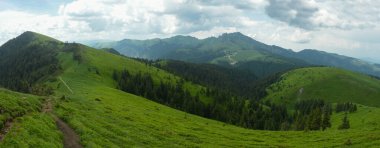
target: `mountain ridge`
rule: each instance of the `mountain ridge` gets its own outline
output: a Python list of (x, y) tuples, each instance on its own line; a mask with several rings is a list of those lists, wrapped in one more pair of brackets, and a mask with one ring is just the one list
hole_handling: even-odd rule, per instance
[[(169, 38), (146, 40), (128, 40), (124, 40), (112, 42), (94, 44), (89, 46), (97, 48), (113, 48), (117, 50), (122, 54), (128, 56), (151, 59), (167, 59), (180, 60), (188, 62), (203, 63), (209, 63), (233, 66), (236, 64), (252, 61), (257, 61), (267, 63), (274, 60), (284, 58), (290, 58), (284, 61), (294, 61), (294, 59), (301, 60), (295, 63), (301, 64), (295, 67), (303, 67), (302, 61), (309, 64), (314, 65), (332, 66), (376, 76), (380, 76), (380, 66), (377, 64), (372, 64), (359, 59), (333, 53), (330, 53), (313, 49), (306, 49), (296, 52), (290, 49), (286, 49), (275, 45), (267, 45), (239, 32), (233, 33), (225, 33), (217, 37), (209, 37), (204, 39), (200, 39), (189, 36), (174, 36)], [(157, 53), (158, 49), (162, 49), (161, 52)], [(269, 58), (267, 59), (263, 58), (263, 56)], [(252, 66), (247, 66), (252, 69)], [(282, 70), (275, 70), (278, 72)], [(188, 43), (186, 39), (189, 39)], [(240, 55), (234, 55), (240, 53)]]
[(258, 42), (240, 33), (234, 33), (230, 34), (224, 34), (218, 37), (211, 37), (203, 39), (199, 39), (187, 36), (177, 36), (163, 39), (137, 40), (123, 40), (117, 43), (97, 44), (95, 45), (98, 47), (114, 48), (124, 55), (134, 57), (150, 59), (166, 59), (181, 60), (186, 62), (201, 63), (209, 63), (227, 66), (228, 67), (242, 67), (253, 64), (258, 65), (265, 63), (273, 65), (271, 69), (261, 66), (257, 68), (250, 66), (247, 68), (257, 75), (262, 77), (262, 76), (282, 71), (296, 67), (307, 65), (306, 63), (290, 57), (280, 57), (269, 52), (263, 49), (264, 44)]

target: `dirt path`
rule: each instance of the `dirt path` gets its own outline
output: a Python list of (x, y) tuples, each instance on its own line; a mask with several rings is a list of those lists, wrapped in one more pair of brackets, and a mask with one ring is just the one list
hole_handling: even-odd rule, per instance
[(13, 123), (13, 119), (8, 119), (10, 120), (7, 120), (0, 132), (0, 141), (2, 141), (3, 140), (5, 136), (9, 131), (12, 127)]
[(63, 144), (65, 148), (82, 148), (82, 146), (80, 143), (80, 139), (79, 137), (72, 128), (59, 118), (53, 114), (52, 115), (53, 106), (50, 99), (48, 99), (44, 104), (42, 111), (42, 112), (46, 113), (50, 113), (50, 114), (54, 119), (58, 128), (63, 134)]
[[(13, 123), (14, 119), (8, 119), (5, 123), (3, 128), (0, 131), (0, 140), (1, 142), (12, 127), (14, 123), (14, 121)], [(43, 106), (42, 112), (46, 113), (50, 113), (52, 110), (52, 106), (50, 101), (48, 101), (44, 103)], [(18, 118), (17, 116), (16, 118)]]
[[(48, 98), (45, 102), (42, 107), (42, 112), (51, 115), (55, 121), (57, 126), (59, 129), (63, 134), (63, 144), (65, 148), (82, 148), (82, 146), (80, 143), (80, 139), (78, 135), (76, 134), (74, 130), (63, 121), (52, 113), (53, 109), (53, 105), (50, 98)], [(4, 140), (3, 139), (12, 127), (14, 119), (10, 119), (8, 120), (7, 120), (3, 127), (0, 131), (0, 141)]]
[(69, 127), (65, 122), (60, 119), (56, 117), (54, 117), (57, 126), (61, 131), (62, 132), (64, 137), (63, 138), (63, 143), (65, 148), (82, 148), (82, 145), (80, 145), (80, 139), (79, 137), (72, 128)]

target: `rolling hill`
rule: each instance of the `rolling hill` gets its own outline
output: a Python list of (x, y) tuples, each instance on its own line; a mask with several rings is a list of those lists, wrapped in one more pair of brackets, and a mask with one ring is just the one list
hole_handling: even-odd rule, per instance
[[(373, 147), (380, 144), (380, 120), (378, 116), (380, 109), (372, 105), (369, 99), (361, 102), (354, 100), (359, 106), (358, 111), (349, 114), (352, 129), (344, 130), (336, 130), (344, 113), (332, 113), (332, 127), (324, 131), (269, 131), (248, 129), (190, 114), (162, 104), (157, 103), (146, 98), (122, 91), (116, 87), (118, 82), (113, 79), (113, 71), (128, 70), (132, 75), (141, 72), (149, 74), (154, 82), (163, 81), (171, 84), (182, 79), (178, 76), (143, 62), (104, 51), (95, 49), (79, 44), (64, 43), (54, 40), (57, 46), (50, 46), (46, 49), (54, 50), (55, 54), (47, 54), (53, 59), (57, 60), (59, 67), (50, 73), (45, 73), (46, 62), (30, 72), (41, 71), (41, 75), (36, 75), (36, 81), (31, 81), (25, 86), (41, 85), (41, 88), (51, 88), (53, 92), (49, 97), (55, 105), (51, 114), (40, 113), (34, 106), (43, 106), (44, 100), (36, 96), (22, 94), (0, 89), (0, 106), (13, 102), (23, 103), (27, 99), (36, 105), (24, 104), (17, 108), (26, 110), (32, 106), (31, 113), (16, 119), (15, 125), (0, 143), (0, 147), (21, 147), (25, 146), (42, 147), (62, 147), (62, 135), (54, 124), (53, 115), (57, 116), (70, 125), (79, 136), (81, 145), (85, 147), (303, 147), (307, 146), (314, 147), (340, 147), (348, 145), (362, 147)], [(373, 88), (376, 93), (378, 84), (376, 80), (366, 76), (337, 69), (323, 68), (310, 68), (310, 71), (318, 71), (304, 74), (305, 80), (322, 78), (318, 72), (329, 75), (337, 73), (334, 78), (338, 80), (330, 83), (342, 88), (351, 83), (344, 80), (355, 78), (353, 84), (361, 82), (361, 86), (355, 85), (350, 86), (361, 95), (368, 92), (368, 88)], [(282, 80), (273, 85), (280, 85), (287, 80), (298, 86), (297, 80), (290, 81), (292, 73), (296, 73), (297, 78), (301, 69), (297, 69), (284, 75)], [(205, 86), (186, 81), (184, 87), (192, 93), (199, 91)], [(28, 32), (33, 38), (32, 42), (41, 41), (38, 46), (53, 40), (43, 41), (44, 36), (36, 33)], [(19, 49), (42, 49), (40, 48), (28, 48), (30, 40), (19, 48), (0, 48), (14, 51), (27, 52)], [(280, 89), (275, 91), (269, 91), (269, 96), (275, 94), (286, 94)], [(213, 99), (204, 96), (199, 98), (205, 103)], [(15, 63), (4, 62), (2, 66), (12, 67)], [(344, 100), (338, 101), (348, 101), (352, 100), (339, 93)], [(312, 81), (311, 85), (317, 89), (317, 81)], [(3, 83), (3, 87), (14, 88), (7, 85), (12, 83)], [(22, 101), (18, 101), (20, 95), (27, 98), (20, 97)], [(346, 75), (339, 77), (341, 72)], [(308, 90), (305, 85), (305, 95)], [(1, 94), (5, 94), (11, 97), (5, 97)], [(19, 77), (27, 81), (26, 77)]]
[[(100, 51), (92, 49), (87, 49), (83, 55), (87, 62), (83, 65), (95, 66), (99, 69), (101, 76), (94, 73), (90, 73), (77, 63), (72, 61), (70, 55), (61, 55), (61, 59), (65, 70), (61, 76), (64, 81), (70, 86), (74, 93), (72, 95), (63, 85), (58, 89), (58, 93), (62, 93), (66, 95), (68, 100), (60, 104), (56, 109), (57, 114), (68, 122), (81, 135), (83, 144), (87, 146), (119, 146), (123, 145), (138, 146), (172, 146), (176, 147), (209, 146), (291, 146), (309, 145), (318, 146), (341, 146), (350, 138), (355, 146), (363, 144), (369, 146), (377, 144), (380, 141), (376, 140), (371, 141), (366, 139), (378, 139), (376, 126), (372, 125), (365, 131), (361, 130), (361, 120), (352, 120), (352, 126), (359, 128), (346, 131), (340, 131), (332, 129), (325, 132), (312, 132), (308, 133), (292, 131), (288, 132), (276, 132), (244, 129), (219, 122), (203, 118), (182, 112), (153, 102), (146, 99), (123, 92), (114, 88), (111, 79), (111, 73), (107, 74), (110, 65), (115, 65), (115, 68), (124, 68), (125, 64), (127, 68), (136, 69), (140, 69), (144, 64)], [(363, 106), (357, 113), (354, 113), (350, 116), (359, 116), (367, 112), (372, 111), (366, 116), (374, 116), (378, 109)], [(365, 120), (365, 123), (369, 125), (374, 122), (377, 122), (377, 118)], [(341, 114), (336, 114), (337, 118), (332, 124), (335, 125), (339, 124)], [(283, 135), (287, 137), (287, 140), (282, 139)], [(96, 101), (97, 97), (101, 101)]]
[(330, 67), (315, 67), (311, 68), (304, 68), (293, 70), (282, 75), (279, 82), (272, 84), (267, 90), (269, 95), (265, 98), (267, 99), (289, 104), (294, 104), (297, 100), (310, 99), (323, 99), (329, 102), (334, 103), (348, 101), (350, 101), (368, 106), (379, 107), (380, 105), (380, 80), (375, 78), (357, 73)]
[(92, 47), (99, 48), (111, 47), (117, 50), (122, 54), (127, 56), (151, 59), (172, 59), (200, 63), (209, 63), (218, 64), (231, 67), (236, 67), (253, 71), (258, 76), (263, 77), (278, 72), (290, 69), (297, 67), (301, 67), (309, 65), (326, 66), (331, 66), (376, 76), (380, 76), (380, 68), (378, 65), (369, 63), (361, 60), (345, 56), (315, 50), (307, 49), (297, 52), (274, 45), (267, 45), (242, 34), (238, 33), (226, 33), (218, 37), (212, 37), (201, 40), (193, 37), (185, 36), (176, 36), (164, 39), (138, 40), (133, 40), (125, 39), (120, 41), (110, 42), (100, 42), (91, 44)]

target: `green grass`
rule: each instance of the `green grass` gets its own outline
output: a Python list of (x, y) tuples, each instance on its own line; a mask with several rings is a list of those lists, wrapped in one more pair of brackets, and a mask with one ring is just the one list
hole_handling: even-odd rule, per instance
[(39, 111), (41, 104), (43, 100), (40, 98), (35, 96), (18, 93), (3, 89), (0, 88), (0, 128), (2, 128), (7, 119), (15, 118), (16, 117), (21, 116), (30, 112), (35, 112)]
[(62, 140), (62, 135), (56, 126), (54, 121), (50, 115), (42, 113), (31, 113), (19, 118), (17, 118), (14, 124), (9, 132), (0, 144), (0, 147), (8, 148), (11, 147), (33, 147), (46, 148), (63, 147)]
[[(307, 68), (297, 69), (284, 74), (281, 78), (282, 80), (270, 86), (268, 90), (269, 95), (265, 98), (279, 103), (292, 104), (298, 100), (305, 99), (322, 99), (328, 102), (333, 103), (350, 101), (355, 103), (362, 104), (367, 106), (380, 107), (380, 80), (361, 74), (339, 69), (327, 67), (315, 67), (311, 68)], [(302, 93), (299, 92), (303, 89)]]
[(0, 147), (44, 147), (48, 148), (57, 147), (62, 147), (62, 141), (61, 135), (57, 128), (56, 128), (54, 120), (48, 115), (40, 112), (41, 106), (44, 99), (40, 97), (36, 96), (19, 93), (3, 89), (0, 89), (0, 103), (1, 115), (0, 113), (1, 128), (2, 128), (7, 119), (13, 119), (12, 126), (9, 132), (0, 143)]
[[(280, 59), (267, 55), (264, 54), (256, 50), (240, 50), (236, 51), (233, 50), (229, 51), (231, 59), (225, 56), (222, 56), (214, 59), (209, 63), (217, 64), (223, 62), (228, 62), (226, 63), (235, 62), (241, 63), (240, 62), (259, 61), (265, 62), (282, 63), (286, 63), (287, 61)], [(233, 61), (230, 60), (232, 59)], [(232, 53), (234, 54), (231, 54)]]
[[(329, 147), (334, 146), (339, 147), (343, 146), (346, 141), (350, 139), (353, 145), (357, 147), (366, 147), (375, 146), (380, 144), (380, 132), (377, 125), (372, 125), (372, 123), (379, 123), (380, 119), (376, 118), (363, 121), (368, 128), (360, 126), (362, 123), (361, 119), (356, 120), (352, 119), (352, 129), (340, 131), (335, 128), (339, 124), (342, 114), (333, 114), (333, 127), (327, 131), (323, 132), (319, 131), (308, 132), (298, 131), (263, 131), (246, 129), (188, 114), (134, 95), (115, 89), (115, 85), (111, 78), (112, 69), (120, 70), (125, 68), (133, 72), (142, 71), (147, 72), (151, 72), (155, 79), (166, 79), (167, 73), (126, 58), (110, 54), (105, 52), (89, 49), (84, 52), (84, 62), (80, 64), (72, 60), (71, 54), (65, 53), (61, 53), (59, 56), (63, 64), (64, 71), (61, 75), (62, 79), (70, 86), (74, 93), (72, 95), (63, 84), (56, 83), (57, 91), (57, 96), (65, 95), (67, 99), (62, 99), (55, 111), (57, 115), (69, 123), (80, 136), (82, 144), (86, 147), (122, 147), (126, 146), (147, 147), (196, 147), (200, 146), (205, 147)], [(358, 112), (350, 115), (350, 119), (365, 115), (372, 116), (376, 116), (379, 111), (377, 108), (365, 107), (360, 107)], [(99, 76), (93, 71), (87, 69), (90, 67), (96, 67), (100, 72)], [(366, 113), (371, 109), (371, 114)]]
[[(351, 128), (353, 129), (357, 129), (369, 131), (375, 131), (380, 130), (380, 109), (375, 107), (370, 107), (362, 105), (358, 105), (358, 111), (353, 113), (349, 113), (348, 116), (350, 123)], [(344, 113), (342, 112), (340, 113), (334, 113), (332, 117), (332, 128), (330, 129), (337, 129), (338, 127), (342, 122), (342, 118), (344, 117)]]

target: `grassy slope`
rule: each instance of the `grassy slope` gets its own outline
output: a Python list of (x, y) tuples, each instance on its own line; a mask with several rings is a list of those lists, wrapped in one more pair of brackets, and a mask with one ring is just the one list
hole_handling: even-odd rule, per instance
[[(120, 69), (126, 68), (131, 71), (143, 70), (152, 73), (157, 77), (165, 78), (165, 74), (162, 70), (158, 71), (154, 68), (148, 67), (138, 62), (100, 51), (89, 49), (84, 52), (85, 60), (82, 64), (72, 61), (71, 55), (67, 53), (60, 54), (60, 58), (63, 63), (64, 72), (61, 76), (64, 81), (70, 86), (74, 93), (72, 95), (63, 84), (57, 84), (58, 88), (57, 94), (61, 95), (65, 94), (66, 98), (61, 103), (55, 110), (58, 115), (66, 120), (80, 135), (82, 144), (89, 147), (143, 146), (160, 146), (164, 147), (193, 146), (297, 146), (340, 146), (350, 138), (353, 144), (359, 146), (373, 146), (380, 143), (380, 131), (376, 130), (371, 130), (359, 131), (360, 123), (355, 121), (351, 122), (353, 127), (358, 127), (358, 129), (343, 131), (332, 130), (325, 132), (301, 132), (293, 131), (287, 132), (261, 131), (249, 130), (188, 114), (156, 103), (140, 97), (136, 96), (114, 89), (115, 84), (111, 79), (111, 73), (113, 69)], [(96, 65), (101, 75), (97, 75), (94, 71), (89, 71), (87, 67), (93, 67)], [(373, 108), (372, 114), (379, 112), (377, 108)], [(361, 115), (361, 108), (356, 114)]]
[[(13, 125), (9, 132), (5, 137), (0, 143), (0, 147), (44, 147), (48, 148), (53, 147), (62, 147), (61, 135), (57, 128), (56, 128), (54, 120), (48, 115), (40, 112), (41, 105), (44, 100), (39, 97), (18, 93), (2, 89), (0, 89), (0, 107), (3, 111), (0, 115), (2, 124), (8, 118), (15, 118), (12, 125)], [(19, 115), (23, 115), (19, 117), (15, 117)]]
[[(332, 103), (350, 101), (368, 106), (380, 107), (380, 80), (367, 76), (339, 69), (327, 67), (314, 67), (312, 68), (304, 68), (291, 71), (283, 75), (281, 81), (274, 84), (268, 89), (269, 94), (266, 98), (282, 103), (291, 104), (301, 99), (323, 99)], [(301, 94), (299, 90), (303, 88), (303, 92)]]

